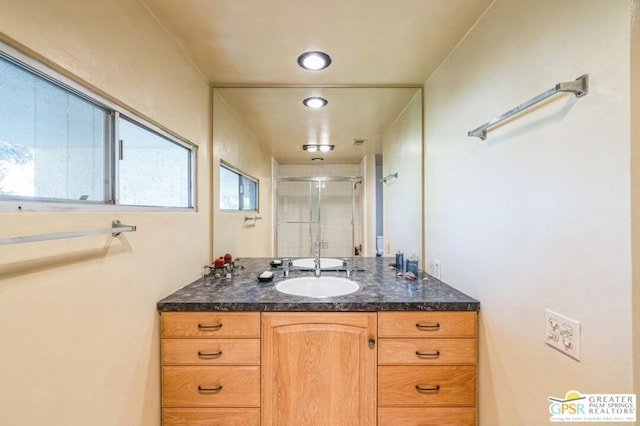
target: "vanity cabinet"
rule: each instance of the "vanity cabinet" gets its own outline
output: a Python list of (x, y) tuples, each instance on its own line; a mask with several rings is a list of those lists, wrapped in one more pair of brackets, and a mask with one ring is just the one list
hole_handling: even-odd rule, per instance
[(229, 313), (225, 312), (164, 312), (161, 317), (162, 339), (162, 417), (164, 426), (209, 425), (242, 425), (250, 426), (260, 425), (260, 312)]
[(333, 425), (476, 426), (477, 311), (384, 311), (371, 312), (162, 312), (162, 417), (164, 426), (209, 425), (258, 425), (271, 426), (302, 425)]
[(376, 374), (377, 342), (376, 313), (342, 313), (324, 312), (280, 313), (262, 313), (262, 426), (305, 425), (376, 425)]
[(448, 311), (412, 312), (379, 312), (378, 319), (378, 425), (391, 425), (476, 426), (476, 412), (477, 312), (460, 312)]

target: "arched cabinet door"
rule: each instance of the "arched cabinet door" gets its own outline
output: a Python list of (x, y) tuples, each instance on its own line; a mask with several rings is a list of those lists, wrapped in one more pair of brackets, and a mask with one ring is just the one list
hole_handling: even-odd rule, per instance
[(297, 425), (331, 426), (338, 425), (376, 425), (377, 313), (343, 313), (315, 312), (295, 313), (275, 312), (262, 314), (262, 382), (261, 415), (262, 425)]

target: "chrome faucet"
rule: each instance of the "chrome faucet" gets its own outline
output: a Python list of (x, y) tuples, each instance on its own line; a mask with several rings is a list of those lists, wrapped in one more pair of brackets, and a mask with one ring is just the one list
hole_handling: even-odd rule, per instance
[(350, 278), (352, 275), (353, 268), (352, 259), (344, 258), (343, 261), (343, 266), (345, 270), (346, 276), (348, 278)]
[(284, 259), (282, 259), (282, 261), (284, 265), (284, 271), (283, 273), (284, 277), (289, 277), (290, 273), (290, 270), (292, 266), (292, 260), (288, 258)]
[(320, 277), (321, 273), (320, 256), (320, 251), (321, 243), (318, 235), (316, 235), (314, 244), (315, 246), (315, 257), (314, 262), (315, 264), (314, 273), (316, 277)]

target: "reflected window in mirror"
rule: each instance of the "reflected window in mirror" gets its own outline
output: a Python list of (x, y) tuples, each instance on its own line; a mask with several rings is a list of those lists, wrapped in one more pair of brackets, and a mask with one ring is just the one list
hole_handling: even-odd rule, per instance
[(224, 211), (258, 211), (258, 180), (251, 177), (239, 171), (226, 163), (221, 163), (220, 168), (220, 209)]

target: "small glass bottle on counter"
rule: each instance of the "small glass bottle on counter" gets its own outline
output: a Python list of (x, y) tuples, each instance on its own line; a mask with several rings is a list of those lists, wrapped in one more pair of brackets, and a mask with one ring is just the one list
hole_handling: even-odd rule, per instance
[(418, 267), (419, 262), (417, 254), (414, 251), (408, 260), (407, 258), (406, 265), (406, 272), (410, 272), (413, 273), (416, 278), (420, 275), (418, 275), (419, 265)]

